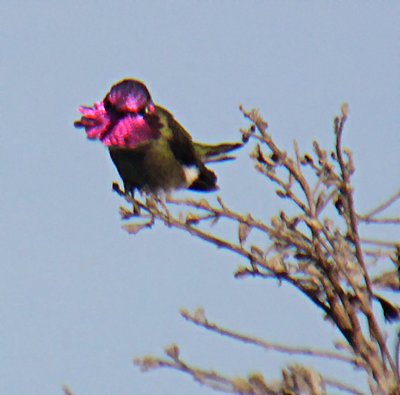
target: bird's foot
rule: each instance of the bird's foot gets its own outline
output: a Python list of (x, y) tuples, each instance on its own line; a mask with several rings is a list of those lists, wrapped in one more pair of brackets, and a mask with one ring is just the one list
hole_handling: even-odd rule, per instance
[(119, 207), (119, 214), (121, 215), (121, 219), (126, 220), (128, 220), (134, 217), (141, 217), (141, 214), (140, 207), (138, 204), (138, 202), (134, 201), (133, 205), (132, 210), (126, 208), (122, 206)]
[(130, 211), (123, 207), (120, 207), (120, 214), (123, 220), (124, 219), (128, 219), (132, 217), (139, 216), (141, 215), (139, 202), (134, 199), (133, 192), (131, 193), (122, 190), (117, 182), (112, 183), (112, 190), (118, 194), (118, 195), (123, 196), (126, 200), (127, 202), (132, 203), (132, 211)]
[(140, 216), (141, 214), (139, 203), (134, 199), (133, 200), (133, 216)]
[(122, 220), (128, 220), (133, 217), (135, 216), (134, 212), (122, 206), (120, 206), (119, 209), (119, 213), (121, 217)]

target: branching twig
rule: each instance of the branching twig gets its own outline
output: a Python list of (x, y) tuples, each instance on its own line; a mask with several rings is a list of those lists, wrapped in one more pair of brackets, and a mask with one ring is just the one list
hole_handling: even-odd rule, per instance
[[(325, 394), (323, 387), (327, 385), (355, 395), (364, 395), (362, 392), (350, 386), (333, 379), (320, 376), (313, 370), (298, 366), (290, 366), (284, 371), (282, 382), (267, 383), (263, 376), (258, 373), (251, 374), (246, 378), (239, 377), (229, 378), (218, 373), (212, 370), (206, 370), (196, 367), (185, 362), (180, 358), (180, 351), (177, 345), (171, 345), (164, 351), (170, 360), (148, 356), (143, 358), (138, 358), (134, 360), (134, 364), (140, 367), (143, 371), (147, 371), (158, 368), (167, 368), (182, 372), (191, 376), (194, 380), (215, 390), (227, 393), (234, 393), (244, 395), (271, 395), (294, 394), (306, 393), (312, 395), (321, 395)], [(297, 388), (300, 384), (301, 389)]]

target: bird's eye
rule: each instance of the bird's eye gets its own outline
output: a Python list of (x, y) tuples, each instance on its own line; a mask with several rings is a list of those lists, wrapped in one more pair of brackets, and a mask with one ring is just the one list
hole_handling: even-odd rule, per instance
[(145, 115), (150, 113), (150, 110), (148, 106), (145, 107), (138, 111), (138, 114), (142, 116), (146, 116)]
[(147, 107), (143, 107), (145, 108), (140, 109), (137, 113), (143, 117), (144, 116), (149, 112), (149, 109)]

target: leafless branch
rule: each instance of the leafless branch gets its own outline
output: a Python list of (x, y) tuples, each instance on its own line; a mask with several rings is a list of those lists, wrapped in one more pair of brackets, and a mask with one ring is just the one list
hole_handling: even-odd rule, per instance
[[(374, 293), (375, 288), (397, 291), (399, 279), (397, 271), (400, 265), (400, 243), (386, 240), (373, 240), (362, 237), (359, 225), (363, 223), (396, 225), (400, 223), (399, 218), (375, 217), (399, 199), (400, 191), (365, 215), (357, 215), (351, 178), (355, 168), (351, 152), (342, 146), (342, 137), (348, 114), (348, 105), (342, 105), (342, 114), (334, 119), (335, 142), (333, 151), (324, 150), (315, 140), (312, 153), (301, 154), (297, 142), (294, 143), (294, 156), (282, 150), (267, 131), (268, 125), (256, 110), (240, 109), (251, 124), (248, 129), (242, 130), (243, 140), (256, 143), (251, 155), (257, 172), (276, 187), (276, 195), (293, 205), (291, 216), (282, 211), (272, 218), (268, 225), (250, 213), (244, 214), (233, 210), (220, 196), (215, 204), (205, 199), (178, 199), (167, 195), (165, 200), (155, 196), (145, 196), (143, 201), (135, 202), (133, 213), (126, 209), (121, 210), (122, 219), (135, 219), (123, 226), (127, 231), (134, 234), (161, 222), (167, 227), (179, 229), (213, 245), (227, 250), (244, 259), (247, 266), (241, 266), (235, 273), (236, 279), (252, 276), (286, 282), (298, 290), (323, 311), (324, 315), (335, 325), (346, 341), (346, 349), (350, 354), (277, 344), (239, 333), (210, 322), (199, 311), (192, 315), (183, 310), (184, 318), (203, 328), (239, 341), (283, 353), (333, 359), (351, 364), (365, 371), (372, 395), (399, 395), (398, 343), (393, 353), (388, 349), (386, 333), (373, 308), (373, 300), (379, 300), (386, 318), (393, 319), (399, 308)], [(137, 361), (142, 368), (170, 367), (188, 373), (196, 380), (217, 390), (245, 394), (279, 394), (262, 379), (229, 379), (211, 371), (204, 371), (187, 365), (169, 348), (167, 354), (173, 361), (152, 358)], [(331, 379), (327, 379), (307, 368), (289, 367), (281, 383), (305, 383), (311, 394), (325, 394), (325, 384), (355, 394), (362, 394), (358, 390)], [(397, 269), (371, 279), (370, 267), (383, 259), (392, 260)], [(237, 238), (229, 239), (220, 236), (218, 231), (221, 221), (237, 229)], [(255, 243), (254, 234), (261, 235), (266, 243)], [(337, 211), (337, 217), (332, 216), (332, 209)]]

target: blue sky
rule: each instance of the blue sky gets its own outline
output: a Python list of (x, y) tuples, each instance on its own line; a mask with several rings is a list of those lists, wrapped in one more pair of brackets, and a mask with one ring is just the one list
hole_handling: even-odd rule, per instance
[[(260, 108), (277, 142), (289, 150), (294, 137), (307, 150), (315, 138), (327, 146), (333, 142), (332, 120), (343, 101), (349, 102), (351, 110), (344, 141), (353, 150), (357, 168), (355, 185), (360, 211), (367, 209), (398, 188), (399, 170), (400, 35), (398, 2), (258, 1), (130, 1), (40, 2), (26, 1), (2, 2), (0, 112), (2, 133), (0, 147), (2, 190), (0, 197), (1, 238), (0, 295), (0, 393), (5, 394), (61, 394), (61, 384), (69, 384), (75, 395), (184, 394), (204, 395), (212, 392), (175, 372), (164, 371), (142, 374), (131, 364), (132, 358), (150, 353), (160, 355), (164, 347), (173, 342), (180, 343), (183, 356), (197, 365), (235, 375), (261, 370), (271, 380), (289, 359), (243, 346), (195, 328), (179, 317), (178, 309), (204, 306), (210, 318), (224, 325), (276, 342), (327, 347), (335, 333), (311, 304), (288, 287), (254, 280), (237, 281), (231, 275), (241, 261), (236, 257), (161, 226), (131, 237), (122, 230), (118, 210), (122, 200), (111, 192), (111, 182), (119, 178), (105, 149), (99, 144), (86, 141), (84, 133), (73, 128), (73, 121), (79, 117), (76, 107), (101, 99), (113, 83), (125, 77), (139, 78), (147, 84), (155, 101), (170, 109), (196, 140), (214, 142), (239, 139), (238, 128), (247, 125), (237, 107)], [(254, 211), (267, 221), (281, 205), (250, 163), (246, 146), (236, 162), (217, 166), (221, 195), (234, 207)], [(359, 376), (340, 367), (320, 364), (332, 376), (339, 374), (352, 384)]]

